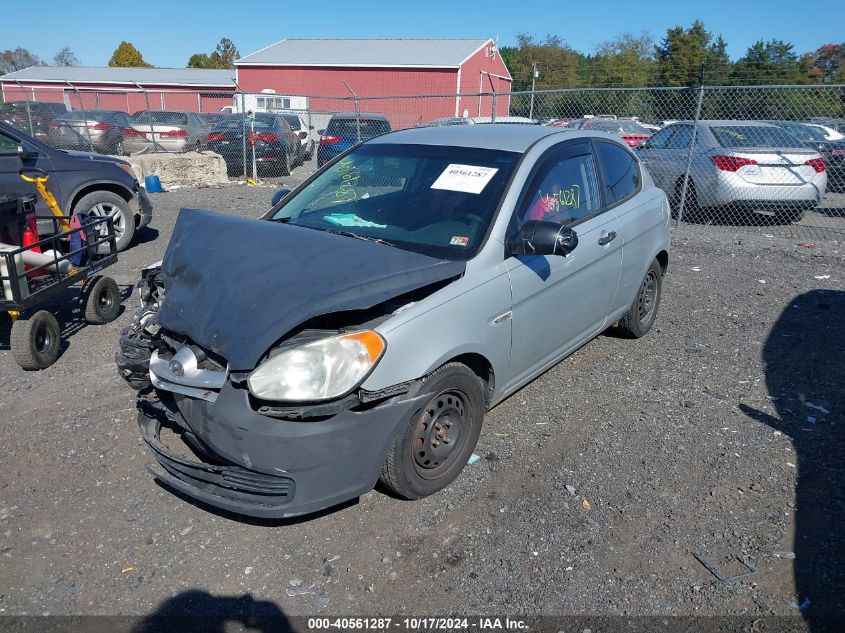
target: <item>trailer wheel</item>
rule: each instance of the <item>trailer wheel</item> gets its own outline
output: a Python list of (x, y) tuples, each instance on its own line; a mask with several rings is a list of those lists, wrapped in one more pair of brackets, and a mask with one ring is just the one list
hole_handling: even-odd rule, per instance
[(111, 322), (118, 316), (121, 303), (120, 291), (118, 285), (111, 277), (103, 276), (97, 276), (86, 285), (85, 298), (85, 318), (88, 324), (101, 325)]
[(20, 367), (26, 370), (37, 370), (49, 367), (56, 361), (59, 355), (61, 342), (61, 335), (59, 325), (55, 317), (48, 311), (42, 310), (30, 315), (25, 315), (16, 320), (11, 330), (10, 345), (13, 357)]

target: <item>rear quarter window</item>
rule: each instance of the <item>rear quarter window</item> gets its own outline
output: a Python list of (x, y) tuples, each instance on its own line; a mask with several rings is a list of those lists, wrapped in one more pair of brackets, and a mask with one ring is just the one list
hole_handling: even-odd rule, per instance
[(606, 201), (607, 205), (614, 205), (631, 197), (639, 190), (641, 182), (641, 176), (638, 162), (629, 152), (617, 144), (609, 142), (595, 142), (596, 156), (603, 176)]

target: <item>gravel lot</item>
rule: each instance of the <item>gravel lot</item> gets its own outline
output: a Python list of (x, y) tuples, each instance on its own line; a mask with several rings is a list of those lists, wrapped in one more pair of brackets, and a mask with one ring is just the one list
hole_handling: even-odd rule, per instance
[[(146, 614), (174, 608), (223, 609), (266, 600), (286, 614), (434, 614), (455, 613), (626, 615), (796, 615), (807, 597), (804, 615), (845, 615), (845, 508), (843, 359), (845, 355), (845, 246), (830, 241), (803, 248), (798, 239), (692, 225), (677, 233), (656, 328), (641, 341), (601, 336), (488, 413), (476, 453), (482, 456), (448, 490), (420, 502), (401, 502), (375, 491), (346, 506), (294, 522), (258, 522), (216, 514), (191, 504), (156, 485), (143, 467), (150, 459), (136, 429), (133, 394), (117, 375), (111, 358), (118, 332), (130, 320), (136, 301), (131, 297), (117, 323), (85, 328), (79, 313), (63, 308), (61, 317), (70, 342), (56, 365), (38, 374), (19, 371), (8, 350), (8, 326), (0, 327), (0, 418), (3, 430), (0, 494), (0, 614)], [(140, 267), (160, 259), (181, 206), (254, 216), (266, 209), (273, 189), (234, 186), (220, 189), (181, 189), (155, 196), (155, 223), (110, 271), (129, 296)], [(731, 584), (718, 581), (692, 554), (698, 554), (726, 575), (746, 571), (737, 558), (752, 564), (758, 573)]]

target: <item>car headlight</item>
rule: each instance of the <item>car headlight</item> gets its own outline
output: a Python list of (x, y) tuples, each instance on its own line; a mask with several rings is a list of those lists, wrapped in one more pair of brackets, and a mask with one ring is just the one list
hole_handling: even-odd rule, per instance
[(263, 400), (282, 401), (316, 401), (332, 399), (342, 396), (359, 384), (369, 373), (383, 355), (386, 344), (380, 335), (373, 331), (368, 330), (338, 335), (310, 342), (284, 351), (266, 361), (253, 371), (248, 380), (249, 389), (254, 396)]

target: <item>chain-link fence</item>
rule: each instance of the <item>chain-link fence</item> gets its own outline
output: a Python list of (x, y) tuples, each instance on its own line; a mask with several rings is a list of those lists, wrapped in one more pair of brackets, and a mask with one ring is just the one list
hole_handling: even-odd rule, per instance
[(328, 96), (230, 92), (60, 89), (5, 93), (0, 119), (55, 147), (122, 155), (159, 152), (209, 151), (223, 156), (229, 177), (261, 179), (292, 174), (303, 178), (357, 142), (386, 131), (429, 125), (467, 125), (496, 122), (548, 125), (555, 128), (602, 131), (622, 138), (638, 155), (656, 182), (670, 197), (677, 223), (696, 223), (737, 230), (741, 228), (835, 240), (845, 239), (845, 85), (667, 88), (583, 88), (522, 92), (370, 97), (365, 95)]

